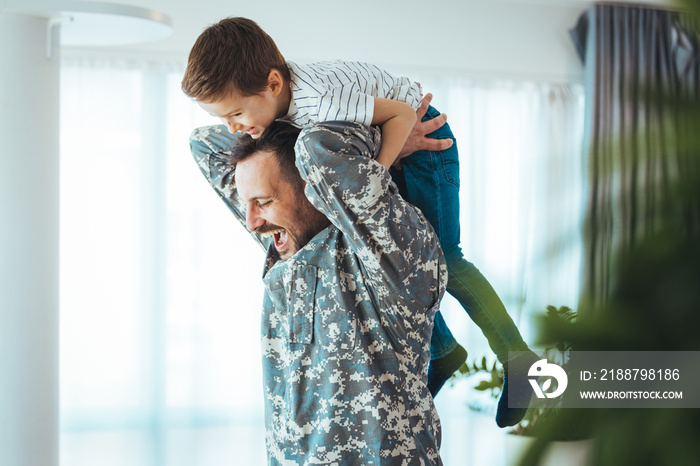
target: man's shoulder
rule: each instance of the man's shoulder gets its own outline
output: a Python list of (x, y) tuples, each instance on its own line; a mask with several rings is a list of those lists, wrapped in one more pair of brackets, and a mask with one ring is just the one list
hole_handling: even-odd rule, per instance
[(340, 121), (329, 121), (325, 122), (316, 122), (304, 127), (300, 133), (295, 148), (297, 155), (303, 158), (325, 157), (329, 154), (361, 156), (368, 161), (375, 158), (381, 145), (381, 133), (380, 128), (362, 125), (356, 122)]

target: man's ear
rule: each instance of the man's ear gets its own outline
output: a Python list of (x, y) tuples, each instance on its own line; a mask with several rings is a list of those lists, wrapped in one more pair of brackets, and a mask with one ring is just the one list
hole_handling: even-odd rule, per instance
[(285, 83), (283, 78), (280, 72), (276, 69), (272, 69), (268, 76), (267, 84), (274, 96), (277, 96), (282, 90)]

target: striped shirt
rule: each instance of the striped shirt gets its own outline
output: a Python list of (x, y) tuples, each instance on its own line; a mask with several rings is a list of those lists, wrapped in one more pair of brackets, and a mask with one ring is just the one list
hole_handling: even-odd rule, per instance
[(355, 122), (364, 125), (370, 125), (373, 117), (375, 96), (404, 102), (416, 109), (421, 105), (422, 92), (419, 84), (404, 77), (396, 77), (377, 67), (368, 63), (334, 60), (304, 65), (299, 65), (287, 61), (291, 74), (292, 99), (288, 113), (283, 119), (291, 121), (300, 126), (308, 126), (314, 122), (335, 121)]

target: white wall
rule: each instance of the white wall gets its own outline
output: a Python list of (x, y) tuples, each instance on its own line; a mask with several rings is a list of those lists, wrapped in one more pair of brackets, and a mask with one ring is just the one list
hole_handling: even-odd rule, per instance
[(57, 125), (59, 114), (59, 61), (46, 59), (47, 21), (39, 18), (6, 14), (0, 10), (0, 138), (0, 285), (0, 464), (18, 466), (53, 466), (58, 464), (58, 393), (59, 201), (59, 134)]
[[(522, 78), (537, 78), (549, 81), (581, 81), (582, 69), (568, 34), (582, 12), (593, 2), (589, 0), (435, 0), (429, 3), (416, 0), (355, 0), (351, 2), (334, 0), (268, 0), (261, 2), (226, 0), (108, 0), (160, 10), (173, 19), (174, 34), (165, 40), (124, 49), (120, 52), (173, 57), (184, 61), (193, 43), (205, 27), (227, 16), (244, 16), (256, 20), (276, 41), (282, 52), (288, 59), (304, 62), (326, 58), (360, 59), (393, 69), (428, 68), (443, 73)], [(634, 3), (672, 4), (672, 0), (638, 0)]]

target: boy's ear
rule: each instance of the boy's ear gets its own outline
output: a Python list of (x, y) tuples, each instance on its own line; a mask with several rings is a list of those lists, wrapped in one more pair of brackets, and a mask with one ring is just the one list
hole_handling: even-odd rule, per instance
[(285, 86), (284, 80), (280, 72), (276, 69), (272, 69), (268, 76), (268, 86), (275, 97), (282, 91), (284, 84)]

